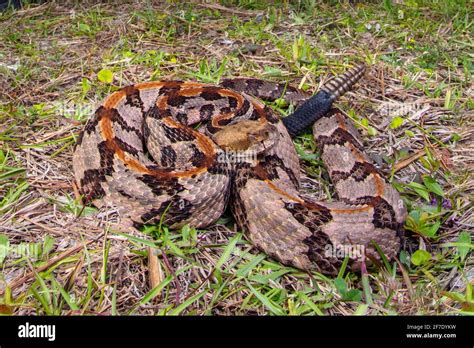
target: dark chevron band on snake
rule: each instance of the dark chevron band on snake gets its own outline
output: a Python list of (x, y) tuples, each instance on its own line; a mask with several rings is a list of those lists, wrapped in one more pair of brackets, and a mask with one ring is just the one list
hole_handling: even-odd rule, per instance
[[(85, 201), (100, 207), (109, 206), (117, 208), (123, 220), (136, 227), (163, 222), (171, 228), (179, 228), (187, 224), (201, 229), (215, 223), (229, 204), (238, 225), (253, 244), (271, 257), (285, 264), (305, 270), (335, 275), (346, 253), (350, 259), (349, 266), (357, 270), (362, 260), (379, 259), (374, 247), (374, 241), (389, 260), (395, 256), (400, 246), (399, 233), (406, 216), (406, 209), (396, 190), (388, 183), (366, 155), (358, 132), (347, 118), (337, 109), (331, 109), (333, 102), (352, 87), (363, 75), (364, 67), (359, 65), (326, 83), (316, 95), (312, 96), (292, 86), (248, 78), (226, 79), (218, 86), (192, 82), (170, 81), (147, 82), (125, 87), (107, 97), (81, 132), (73, 156), (73, 168), (76, 181)], [(300, 193), (300, 165), (291, 137), (300, 134), (310, 126), (338, 198), (337, 202), (318, 201), (309, 195)], [(259, 100), (274, 100), (282, 98), (299, 106), (294, 113), (281, 121), (279, 116)]]

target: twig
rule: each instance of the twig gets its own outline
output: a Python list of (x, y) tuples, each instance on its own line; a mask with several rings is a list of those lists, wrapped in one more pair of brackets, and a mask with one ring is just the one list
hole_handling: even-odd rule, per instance
[(160, 284), (163, 280), (163, 273), (160, 262), (159, 262), (158, 258), (155, 253), (155, 249), (151, 247), (148, 247), (148, 257), (149, 279), (149, 284), (151, 289), (153, 289)]
[(393, 170), (394, 173), (404, 168), (410, 164), (411, 163), (422, 157), (426, 154), (424, 150), (418, 150), (418, 151), (409, 157), (402, 160), (396, 163)]
[(49, 232), (58, 236), (64, 237), (64, 234), (43, 224), (35, 221), (25, 216), (21, 216), (21, 218), (33, 224), (34, 225), (39, 227)]

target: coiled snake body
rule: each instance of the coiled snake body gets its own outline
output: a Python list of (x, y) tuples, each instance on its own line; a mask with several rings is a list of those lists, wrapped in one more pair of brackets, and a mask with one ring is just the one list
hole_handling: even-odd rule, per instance
[[(214, 223), (224, 211), (229, 201), (235, 219), (253, 244), (280, 262), (305, 270), (336, 274), (343, 258), (337, 250), (363, 249), (365, 254), (378, 258), (372, 242), (377, 243), (389, 260), (398, 252), (400, 242), (397, 234), (406, 216), (406, 210), (397, 192), (383, 177), (365, 154), (358, 132), (340, 111), (330, 108), (334, 100), (350, 88), (363, 74), (364, 66), (357, 66), (326, 84), (319, 93), (312, 97), (294, 88), (253, 79), (226, 80), (219, 86), (190, 82), (169, 81), (149, 82), (126, 87), (110, 95), (96, 111), (81, 133), (74, 151), (73, 166), (76, 181), (84, 198), (99, 207), (108, 204), (117, 207), (122, 217), (134, 222), (135, 226), (157, 223), (162, 219), (170, 228), (178, 228), (186, 224), (202, 228)], [(300, 176), (299, 160), (291, 139), (310, 125), (338, 197), (336, 202), (320, 202), (299, 192)], [(281, 120), (272, 110), (254, 97), (273, 100), (281, 96), (300, 105), (294, 114)], [(360, 266), (360, 255), (349, 255), (352, 268)]]

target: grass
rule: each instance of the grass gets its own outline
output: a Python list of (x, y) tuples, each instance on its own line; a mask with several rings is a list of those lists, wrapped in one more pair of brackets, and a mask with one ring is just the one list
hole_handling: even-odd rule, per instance
[[(473, 182), (472, 11), (467, 1), (385, 1), (380, 4), (321, 3), (317, 1), (277, 2), (273, 7), (253, 0), (227, 0), (215, 5), (167, 2), (127, 2), (120, 6), (72, 1), (34, 5), (1, 13), (0, 54), (0, 249), (0, 313), (52, 315), (90, 314), (227, 315), (340, 315), (473, 314)], [(142, 81), (162, 79), (188, 79), (216, 83), (223, 77), (248, 76), (288, 82), (314, 92), (330, 75), (344, 71), (358, 59), (370, 65), (369, 72), (359, 86), (337, 102), (362, 132), (369, 153), (401, 193), (409, 211), (404, 247), (396, 261), (386, 261), (360, 273), (348, 272), (344, 263), (335, 280), (316, 273), (309, 274), (281, 265), (255, 250), (227, 214), (205, 231), (186, 227), (179, 231), (170, 231), (164, 226), (150, 226), (140, 235), (118, 228), (116, 211), (81, 206), (76, 199), (71, 166), (72, 147), (83, 124), (103, 97), (122, 86)], [(333, 193), (310, 133), (294, 141), (307, 174), (304, 187), (318, 197), (329, 198)], [(269, 105), (285, 114), (292, 111), (279, 101)]]

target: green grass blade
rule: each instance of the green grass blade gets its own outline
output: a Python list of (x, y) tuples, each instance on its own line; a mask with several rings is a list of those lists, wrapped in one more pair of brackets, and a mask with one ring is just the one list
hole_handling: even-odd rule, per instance
[(206, 289), (201, 292), (191, 297), (177, 307), (168, 313), (171, 315), (178, 315), (184, 310), (192, 304), (197, 301), (207, 293), (209, 291)]
[(251, 272), (251, 270), (257, 266), (262, 260), (266, 258), (266, 255), (262, 254), (258, 254), (260, 255), (257, 255), (249, 262), (240, 267), (237, 271), (236, 274), (237, 277), (243, 277), (247, 276), (247, 274)]
[(155, 298), (162, 290), (165, 287), (172, 281), (173, 277), (172, 275), (169, 275), (159, 284), (148, 292), (144, 297), (140, 300), (139, 305), (144, 305), (146, 304)]
[(59, 291), (62, 297), (66, 302), (71, 309), (77, 311), (75, 310), (79, 310), (79, 308), (71, 298), (67, 291), (65, 290), (63, 286), (61, 286), (57, 280), (53, 277), (51, 277), (52, 282), (53, 282)]
[(240, 241), (242, 234), (238, 233), (230, 240), (224, 251), (216, 264), (215, 268), (217, 269), (221, 269), (221, 268), (230, 257), (235, 248), (237, 243)]
[(285, 310), (277, 305), (272, 301), (257, 290), (247, 281), (246, 282), (247, 286), (260, 302), (275, 315), (286, 315), (286, 314)]
[(298, 292), (298, 296), (312, 309), (314, 313), (320, 316), (323, 316), (324, 314), (320, 309), (307, 295), (302, 292)]
[(375, 241), (372, 241), (371, 244), (373, 245), (380, 256), (382, 260), (385, 267), (389, 273), (392, 273), (392, 268), (389, 261), (380, 247)]

